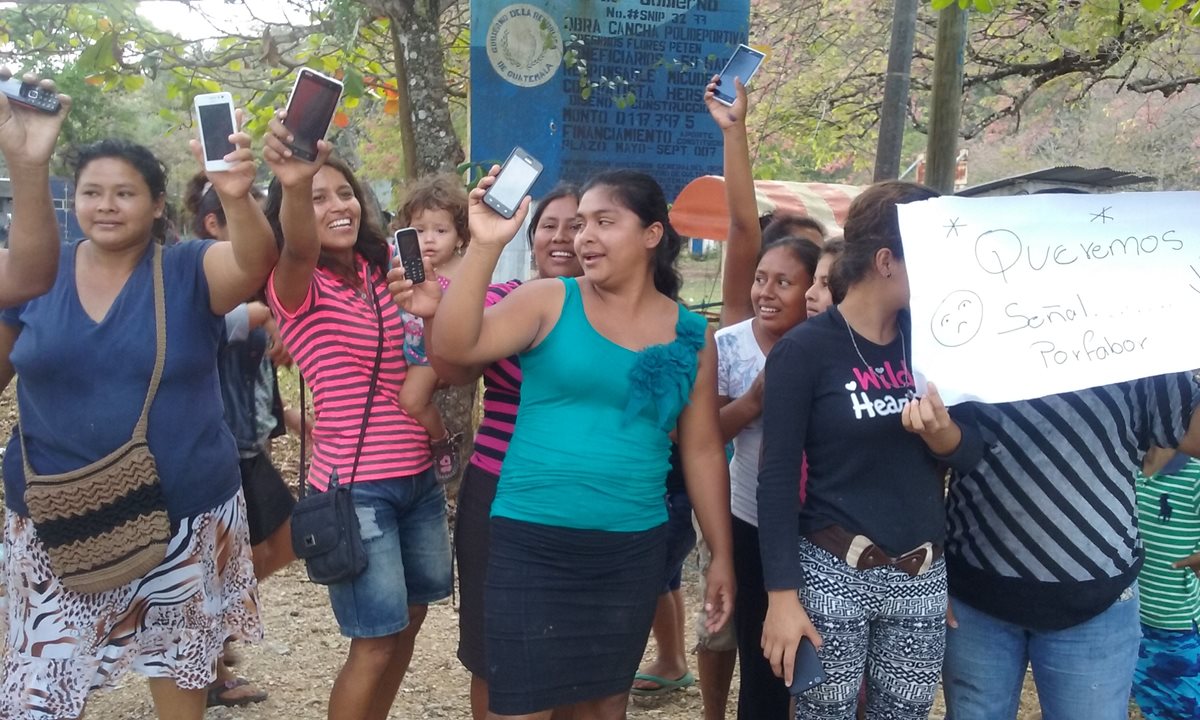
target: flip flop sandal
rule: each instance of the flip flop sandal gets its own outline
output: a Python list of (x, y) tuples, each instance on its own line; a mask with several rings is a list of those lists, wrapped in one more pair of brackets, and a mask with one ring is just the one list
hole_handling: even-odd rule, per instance
[(631, 694), (640, 697), (657, 697), (692, 686), (695, 682), (694, 676), (690, 672), (686, 672), (683, 676), (675, 680), (644, 673), (636, 673), (635, 681), (652, 682), (660, 687), (654, 688), (647, 688), (631, 687)]
[(267, 699), (268, 695), (266, 691), (258, 690), (256, 692), (241, 696), (233, 697), (225, 697), (226, 693), (237, 688), (246, 687), (252, 685), (248, 679), (240, 678), (215, 683), (209, 687), (207, 695), (207, 707), (239, 707), (261, 702)]

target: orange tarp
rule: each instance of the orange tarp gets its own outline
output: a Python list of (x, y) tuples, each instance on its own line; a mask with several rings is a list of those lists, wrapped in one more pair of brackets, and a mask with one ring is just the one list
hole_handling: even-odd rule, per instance
[[(851, 200), (863, 190), (859, 186), (835, 184), (761, 180), (755, 182), (759, 216), (780, 212), (809, 216), (821, 222), (831, 236), (840, 232)], [(675, 229), (685, 236), (724, 241), (728, 232), (729, 221), (723, 177), (710, 175), (694, 179), (680, 192), (670, 212), (670, 220)]]

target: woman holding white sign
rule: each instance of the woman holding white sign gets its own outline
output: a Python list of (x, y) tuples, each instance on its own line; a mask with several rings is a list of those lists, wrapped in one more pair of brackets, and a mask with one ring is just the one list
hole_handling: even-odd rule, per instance
[[(941, 462), (956, 466), (963, 450), (978, 443), (978, 433), (953, 423), (933, 388), (928, 398), (913, 401), (908, 313), (909, 290), (895, 206), (936, 196), (933, 190), (909, 183), (891, 182), (874, 185), (852, 202), (845, 227), (845, 250), (836, 267), (846, 293), (843, 302), (786, 333), (767, 358), (764, 400), (764, 443), (758, 493), (759, 533), (769, 605), (761, 644), (775, 671), (792, 684), (794, 658), (803, 639), (817, 645), (827, 679), (797, 698), (798, 718), (853, 718), (865, 672), (869, 717), (927, 718), (939, 678), (945, 639), (946, 578), (941, 549), (945, 525)], [(809, 481), (804, 502), (798, 501), (797, 471), (806, 457)]]

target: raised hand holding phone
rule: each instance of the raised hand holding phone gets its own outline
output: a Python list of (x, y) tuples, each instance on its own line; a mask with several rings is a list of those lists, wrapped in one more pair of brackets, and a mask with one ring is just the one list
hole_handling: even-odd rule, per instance
[[(71, 97), (58, 93), (54, 82), (50, 79), (40, 79), (34, 75), (27, 75), (22, 78), (22, 84), (38, 88), (39, 92), (54, 97), (59, 109), (53, 113), (34, 109), (26, 105), (10, 101), (6, 94), (0, 94), (0, 146), (9, 166), (43, 166), (49, 163), (64, 120), (71, 107)], [(8, 82), (13, 79), (9, 68), (0, 68), (0, 81)]]
[(496, 184), (500, 166), (494, 165), (489, 172), (469, 194), (468, 207), (468, 217), (471, 236), (471, 243), (466, 253), (470, 255), (472, 247), (487, 248), (498, 253), (519, 232), (529, 208), (531, 200), (527, 195), (520, 199), (512, 215), (506, 218), (484, 203), (485, 194)]
[(748, 86), (752, 78), (761, 65), (765, 58), (765, 54), (746, 45), (742, 44), (737, 47), (733, 55), (719, 74), (714, 95), (717, 101), (728, 106), (732, 105), (736, 99), (736, 93), (733, 82), (733, 78), (739, 78), (744, 86)]
[(716, 123), (723, 130), (745, 125), (748, 109), (748, 102), (744, 83), (741, 78), (735, 77), (724, 82), (733, 86), (735, 98), (732, 103), (723, 102), (717, 98), (721, 76), (715, 74), (706, 87), (704, 95), (704, 100), (706, 107)]
[(285, 124), (287, 110), (277, 110), (274, 117), (269, 121), (268, 130), (264, 137), (263, 159), (276, 177), (284, 187), (294, 187), (303, 183), (310, 183), (331, 153), (333, 148), (332, 144), (322, 139), (316, 142), (316, 155), (312, 161), (306, 161), (296, 157), (289, 144), (294, 136)]
[(189, 141), (191, 151), (199, 164), (203, 167), (214, 189), (222, 199), (248, 197), (256, 175), (256, 166), (251, 148), (251, 137), (239, 129), (244, 121), (244, 112), (239, 109), (234, 112), (234, 132), (227, 137), (234, 149), (222, 158), (223, 170), (209, 170), (203, 142), (198, 138)]
[(308, 162), (316, 161), (318, 153), (318, 142), (324, 139), (335, 113), (342, 91), (342, 82), (307, 68), (300, 68), (286, 108), (284, 124), (291, 134), (287, 144), (294, 156)]
[[(435, 315), (442, 298), (441, 284), (437, 282), (424, 282), (416, 283), (408, 278), (405, 265), (401, 264), (400, 256), (393, 256), (392, 267), (387, 275), (388, 290), (396, 304), (407, 312), (427, 320)], [(421, 265), (421, 278), (432, 278), (436, 276), (429, 259), (418, 255), (418, 261)]]
[(484, 203), (506, 219), (512, 217), (521, 201), (529, 192), (542, 172), (543, 165), (520, 147), (514, 147), (496, 177), (495, 183), (490, 186), (483, 198)]

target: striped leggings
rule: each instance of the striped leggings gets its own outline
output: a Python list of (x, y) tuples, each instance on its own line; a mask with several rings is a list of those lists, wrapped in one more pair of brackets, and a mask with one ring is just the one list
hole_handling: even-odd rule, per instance
[(886, 566), (860, 571), (802, 538), (799, 546), (806, 582), (801, 598), (807, 613), (824, 640), (820, 655), (828, 680), (802, 695), (796, 707), (796, 720), (850, 720), (854, 717), (864, 676), (866, 680), (866, 717), (870, 720), (911, 720), (928, 718), (939, 679), (945, 647), (947, 592), (945, 564), (941, 558), (926, 573), (915, 578), (898, 569)]

